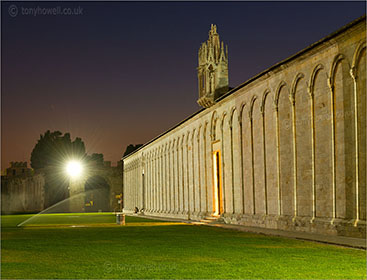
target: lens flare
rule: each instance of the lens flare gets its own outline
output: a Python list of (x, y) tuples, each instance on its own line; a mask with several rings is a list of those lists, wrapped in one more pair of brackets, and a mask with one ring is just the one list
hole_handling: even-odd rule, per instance
[(77, 161), (70, 161), (67, 165), (66, 167), (66, 171), (69, 176), (74, 178), (78, 177), (82, 174), (83, 168), (81, 163)]

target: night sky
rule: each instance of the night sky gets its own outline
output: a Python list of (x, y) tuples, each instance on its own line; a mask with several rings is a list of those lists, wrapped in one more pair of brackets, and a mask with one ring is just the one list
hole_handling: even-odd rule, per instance
[[(2, 2), (2, 63), (1, 67), (2, 89), (2, 169), (6, 168), (10, 161), (29, 161), (31, 152), (40, 135), (47, 130), (58, 130), (71, 133), (72, 138), (81, 137), (85, 143), (88, 153), (103, 153), (106, 160), (119, 161), (128, 143), (145, 143), (198, 110), (197, 100), (197, 52), (201, 43), (207, 40), (211, 23), (217, 24), (219, 36), (228, 45), (229, 57), (229, 78), (231, 87), (237, 86), (253, 76), (315, 42), (365, 13), (365, 2), (188, 2), (6, 2)], [(24, 15), (28, 8), (58, 8), (82, 8), (81, 15)], [(19, 13), (12, 18), (14, 8), (14, 4)]]

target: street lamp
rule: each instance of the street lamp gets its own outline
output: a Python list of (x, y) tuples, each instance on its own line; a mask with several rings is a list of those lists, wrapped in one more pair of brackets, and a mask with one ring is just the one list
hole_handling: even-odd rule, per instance
[(80, 177), (83, 171), (83, 167), (81, 163), (81, 162), (74, 160), (70, 161), (69, 161), (66, 166), (66, 172), (71, 178), (75, 178)]

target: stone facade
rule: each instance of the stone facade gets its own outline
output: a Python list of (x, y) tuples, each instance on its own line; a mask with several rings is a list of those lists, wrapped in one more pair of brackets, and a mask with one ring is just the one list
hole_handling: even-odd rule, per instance
[(27, 162), (10, 162), (11, 166), (10, 167), (6, 169), (6, 174), (7, 178), (15, 177), (20, 176), (28, 176), (32, 174), (32, 169), (28, 168), (27, 166)]
[[(103, 211), (120, 211), (120, 206), (118, 203), (118, 198), (121, 194), (122, 190), (122, 167), (120, 163), (116, 167), (111, 166), (111, 162), (104, 161), (103, 166), (93, 165), (86, 166), (82, 176), (74, 179), (70, 179), (69, 184), (69, 212), (95, 212), (100, 210)], [(107, 199), (107, 206), (103, 205), (98, 206), (98, 201), (104, 203)], [(87, 190), (88, 184), (96, 188)], [(94, 205), (90, 205), (90, 200), (94, 200)]]
[[(44, 208), (45, 192), (44, 194), (45, 178), (43, 174), (37, 173), (37, 174), (25, 176), (26, 175), (16, 176), (2, 176), (1, 181), (1, 211), (3, 214), (12, 213), (36, 213), (42, 211)], [(23, 174), (22, 170), (19, 174)]]
[(178, 125), (124, 158), (124, 212), (132, 212), (137, 207), (150, 215), (198, 220), (210, 216), (215, 216), (227, 223), (326, 234), (366, 237), (366, 18), (362, 17), (291, 57), (277, 64), (215, 100), (211, 106), (196, 113)]

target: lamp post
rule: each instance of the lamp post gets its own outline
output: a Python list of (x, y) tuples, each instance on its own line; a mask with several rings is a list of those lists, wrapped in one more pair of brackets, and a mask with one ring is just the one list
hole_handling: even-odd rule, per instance
[[(78, 160), (69, 160), (65, 165), (65, 172), (68, 178), (69, 184), (68, 191), (69, 189), (69, 197), (71, 197), (77, 193), (79, 192), (79, 188), (76, 187), (77, 180), (83, 175), (84, 169), (82, 162)], [(68, 207), (70, 212), (79, 211), (81, 211), (84, 207), (84, 199), (82, 198), (76, 198), (74, 197), (72, 201), (69, 202), (69, 207)], [(82, 199), (82, 201), (79, 200)]]
[(72, 160), (68, 162), (66, 166), (66, 171), (70, 178), (75, 178), (73, 179), (80, 177), (83, 171), (83, 167), (80, 161)]

